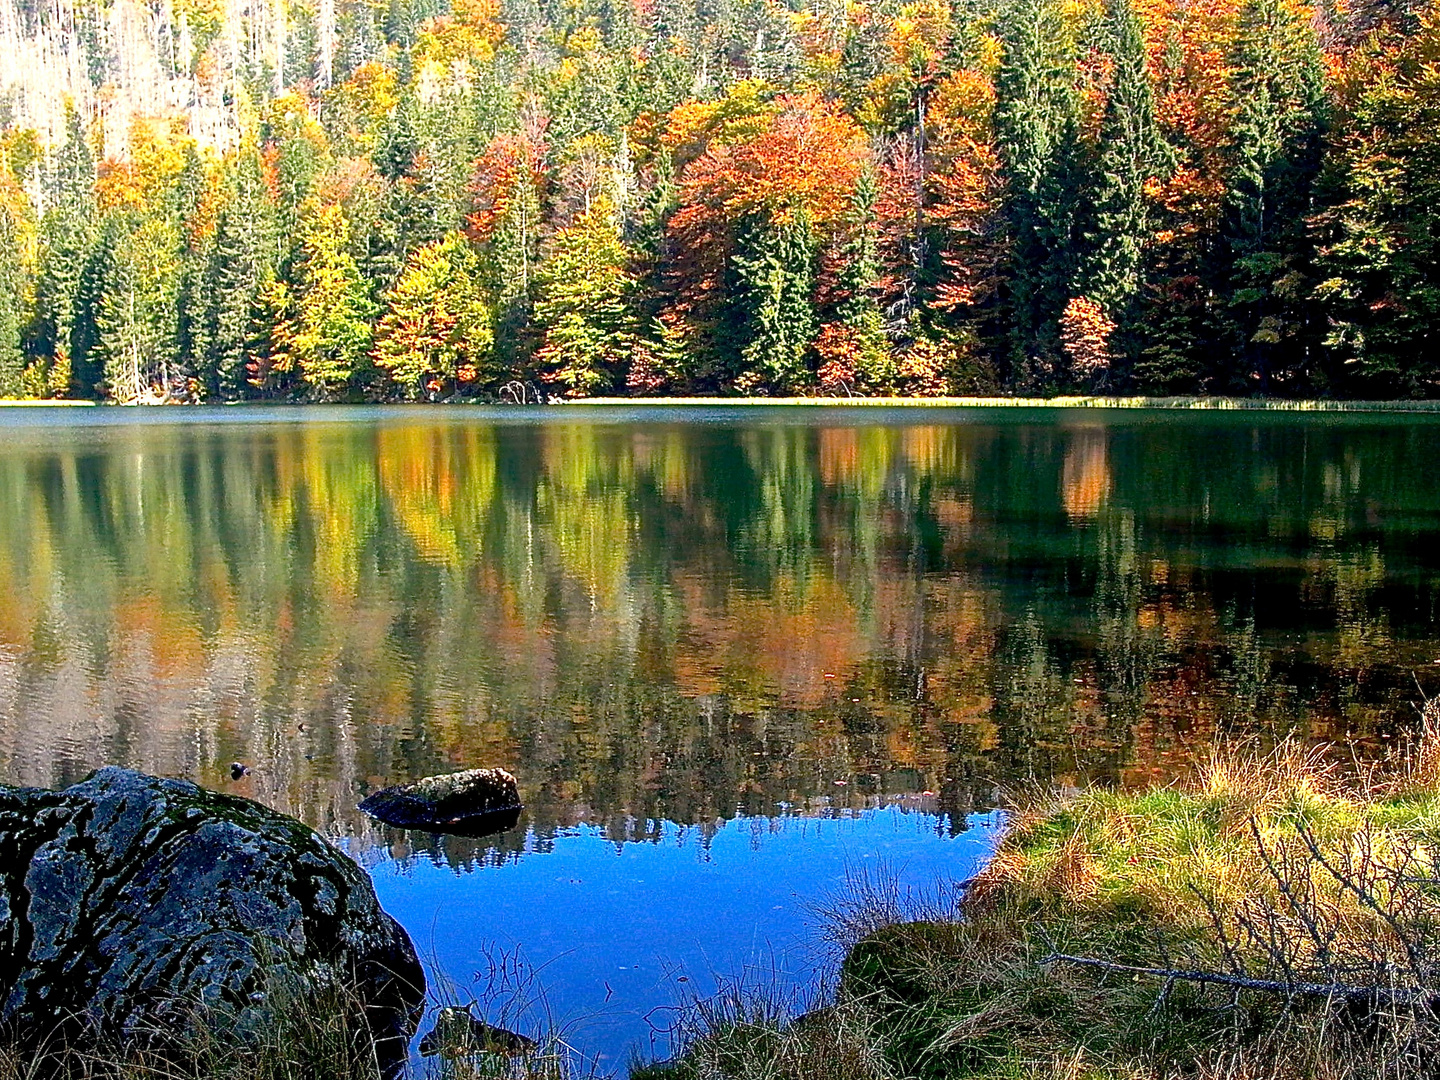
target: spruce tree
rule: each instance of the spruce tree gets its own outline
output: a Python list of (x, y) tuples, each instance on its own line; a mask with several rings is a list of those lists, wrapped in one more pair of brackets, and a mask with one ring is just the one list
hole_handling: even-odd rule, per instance
[[(28, 352), (46, 367), (59, 363), (70, 365), (93, 337), (93, 327), (85, 325), (88, 317), (82, 295), (87, 268), (93, 269), (100, 237), (94, 190), (97, 169), (78, 115), (73, 108), (66, 109), (67, 138), (48, 163), (44, 185), (47, 207), (40, 225), (40, 255), (35, 291), (35, 314), (28, 338)], [(83, 393), (93, 393), (100, 374), (97, 368), (86, 366), (83, 358), (72, 367), (77, 388)]]
[(811, 382), (807, 360), (818, 326), (813, 302), (816, 248), (806, 216), (797, 210), (789, 218), (773, 221), (766, 218), (754, 219), (742, 229), (733, 258), (740, 281), (738, 300), (743, 320), (742, 374), (739, 381), (743, 389), (791, 393)]
[(13, 398), (21, 396), (23, 389), (22, 377), (25, 366), (21, 337), (22, 324), (21, 295), (23, 284), (23, 272), (17, 225), (9, 208), (0, 202), (0, 397)]
[(1144, 248), (1149, 234), (1145, 182), (1164, 168), (1170, 156), (1157, 127), (1153, 94), (1145, 68), (1146, 55), (1141, 26), (1129, 0), (1109, 0), (1103, 30), (1106, 46), (1114, 64), (1100, 126), (1093, 186), (1089, 197), (1094, 208), (1077, 293), (1094, 301), (1122, 328), (1127, 326), (1143, 281)]
[(1300, 360), (1303, 312), (1298, 304), (1309, 246), (1305, 225), (1318, 166), (1324, 107), (1319, 51), (1313, 30), (1285, 0), (1248, 0), (1242, 9), (1235, 59), (1236, 116), (1232, 130), (1233, 168), (1226, 206), (1225, 238), (1230, 266), (1229, 296), (1233, 352), (1244, 365), (1234, 376), (1234, 387), (1242, 386), (1247, 378), (1258, 377), (1258, 389), (1267, 391), (1275, 364), (1294, 364)]
[(130, 225), (127, 215), (112, 213), (105, 216), (85, 237), (88, 245), (83, 253), (77, 283), (72, 296), (67, 358), (71, 366), (75, 387), (84, 395), (105, 395), (105, 360), (98, 350), (102, 304), (112, 271), (116, 249)]
[(151, 218), (122, 229), (109, 264), (97, 320), (97, 351), (104, 363), (104, 383), (109, 398), (123, 403), (150, 400), (153, 393), (168, 395), (181, 390), (180, 372), (176, 369), (176, 325), (180, 243), (176, 229), (164, 218)]
[(877, 299), (882, 272), (876, 240), (876, 185), (873, 173), (866, 171), (861, 174), (854, 196), (849, 238), (843, 249), (839, 281), (842, 298), (835, 308), (840, 323), (848, 329), (856, 349), (855, 364), (857, 380), (863, 385), (877, 389), (889, 388), (897, 375), (885, 331), (884, 317)]
[(242, 155), (236, 169), (233, 188), (219, 216), (204, 272), (204, 347), (200, 365), (208, 396), (231, 401), (245, 396), (254, 348), (254, 319), (262, 283), (274, 274), (274, 241), (272, 215), (261, 177), (258, 159), (253, 150)]
[(996, 131), (1008, 196), (1005, 212), (1010, 247), (1004, 296), (1009, 332), (1008, 363), (1012, 380), (1022, 385), (1043, 380), (1046, 361), (1058, 350), (1058, 319), (1068, 300), (1078, 263), (1076, 219), (1080, 157), (1074, 58), (1062, 17), (1051, 0), (1016, 0), (1001, 19), (1003, 58), (997, 80)]

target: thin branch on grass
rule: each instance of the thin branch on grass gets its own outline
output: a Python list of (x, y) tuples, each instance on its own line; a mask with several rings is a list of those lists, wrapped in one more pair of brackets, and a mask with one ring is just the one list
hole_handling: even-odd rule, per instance
[(1382, 1000), (1393, 1003), (1436, 1003), (1437, 991), (1426, 987), (1411, 987), (1359, 986), (1336, 983), (1318, 983), (1265, 979), (1204, 970), (1186, 970), (1125, 964), (1098, 958), (1076, 956), (1063, 953), (1052, 953), (1038, 961), (1043, 966), (1061, 962), (1107, 972), (1149, 976), (1164, 979), (1172, 983), (1177, 981), (1213, 985), (1295, 996), (1319, 997), (1334, 1000)]

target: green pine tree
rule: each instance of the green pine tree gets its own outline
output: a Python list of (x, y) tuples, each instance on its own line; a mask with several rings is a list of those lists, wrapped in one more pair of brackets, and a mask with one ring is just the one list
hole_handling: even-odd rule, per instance
[(874, 390), (892, 389), (898, 372), (890, 350), (878, 297), (882, 270), (877, 245), (875, 204), (877, 193), (874, 175), (868, 170), (861, 174), (854, 196), (849, 238), (842, 249), (839, 282), (842, 298), (835, 309), (840, 323), (852, 331), (856, 349), (856, 377), (861, 385)]
[(24, 271), (22, 265), (17, 224), (4, 204), (0, 204), (0, 398), (14, 398), (22, 396), (25, 362), (21, 337), (23, 314), (21, 303)]
[(83, 394), (105, 396), (105, 361), (98, 348), (102, 303), (112, 272), (116, 248), (130, 226), (127, 216), (112, 213), (103, 217), (95, 228), (84, 237), (88, 245), (82, 256), (78, 280), (72, 296), (68, 334), (68, 349), (56, 351), (57, 360), (63, 357), (71, 366), (75, 387)]
[(1008, 193), (1004, 214), (1010, 249), (1003, 290), (1009, 341), (1007, 359), (1011, 381), (1023, 385), (1045, 381), (1047, 365), (1058, 351), (1058, 319), (1070, 296), (1077, 269), (1080, 243), (1076, 215), (1081, 169), (1073, 48), (1063, 17), (1051, 0), (1018, 0), (1003, 13), (1000, 28), (1004, 52), (997, 80), (996, 131)]
[(745, 391), (794, 392), (812, 382), (807, 361), (818, 329), (814, 301), (816, 246), (806, 217), (798, 212), (787, 220), (754, 219), (741, 229), (733, 259), (739, 280), (738, 306), (741, 315), (740, 330), (744, 343), (740, 351), (742, 373), (735, 383)]
[(183, 381), (176, 366), (177, 296), (180, 265), (180, 241), (176, 228), (163, 218), (150, 218), (123, 230), (113, 252), (99, 306), (97, 352), (103, 360), (106, 395), (122, 404), (149, 401), (183, 391)]
[(203, 346), (198, 365), (209, 396), (230, 401), (245, 396), (255, 349), (254, 320), (262, 284), (274, 274), (273, 216), (264, 189), (257, 157), (253, 151), (243, 154), (236, 167), (233, 188), (218, 218), (203, 275)]
[(1098, 303), (1110, 318), (1123, 328), (1127, 326), (1144, 279), (1144, 251), (1149, 232), (1145, 182), (1166, 167), (1171, 155), (1158, 130), (1141, 26), (1130, 0), (1109, 0), (1103, 30), (1108, 52), (1113, 60), (1113, 73), (1100, 126), (1093, 186), (1089, 198), (1094, 210), (1085, 256), (1078, 277), (1078, 293)]
[(1268, 390), (1277, 365), (1293, 366), (1303, 362), (1305, 313), (1298, 299), (1309, 290), (1304, 278), (1310, 244), (1305, 225), (1320, 159), (1324, 104), (1319, 48), (1313, 28), (1282, 0), (1247, 0), (1242, 10), (1235, 60), (1237, 112), (1232, 134), (1234, 162), (1226, 208), (1225, 238), (1230, 266), (1229, 299), (1233, 353), (1243, 364), (1233, 377), (1236, 389), (1253, 377), (1262, 391)]
[(93, 337), (93, 308), (87, 309), (82, 293), (88, 268), (91, 272), (92, 284), (101, 235), (94, 195), (96, 166), (77, 113), (70, 107), (67, 111), (67, 139), (49, 161), (45, 179), (46, 210), (40, 224), (40, 252), (36, 284), (34, 317), (28, 333), (27, 351), (42, 365), (71, 364), (77, 388), (84, 393), (93, 393), (102, 374), (97, 366), (87, 364), (83, 355)]

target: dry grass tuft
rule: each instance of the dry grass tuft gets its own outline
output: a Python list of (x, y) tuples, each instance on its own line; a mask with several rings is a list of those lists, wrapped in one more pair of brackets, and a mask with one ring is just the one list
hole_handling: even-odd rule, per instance
[(36, 1038), (32, 1032), (14, 1033), (0, 1044), (0, 1080), (358, 1080), (383, 1080), (384, 1071), (358, 1000), (338, 989), (303, 998), (276, 993), (272, 1025), (241, 1038), (234, 1033), (228, 1013), (196, 1007), (179, 1016), (174, 1030), (141, 1033), (121, 1044), (111, 1039), (77, 1037), (73, 1028), (58, 1029), (53, 1036)]

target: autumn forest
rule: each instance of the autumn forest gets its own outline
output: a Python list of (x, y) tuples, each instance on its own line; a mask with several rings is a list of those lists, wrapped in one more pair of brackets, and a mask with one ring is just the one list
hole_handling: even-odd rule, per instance
[[(671, 394), (871, 396), (1086, 392), (1388, 398), (1435, 396), (1440, 364), (1431, 339), (1439, 325), (1440, 12), (1358, 0), (1006, 0), (329, 0), (22, 3), (0, 28), (15, 41), (62, 41), (83, 84), (43, 123), (25, 86), (0, 100), (0, 396), (133, 402), (475, 400)], [(186, 90), (118, 108), (134, 70), (122, 13), (139, 23), (162, 85)]]

